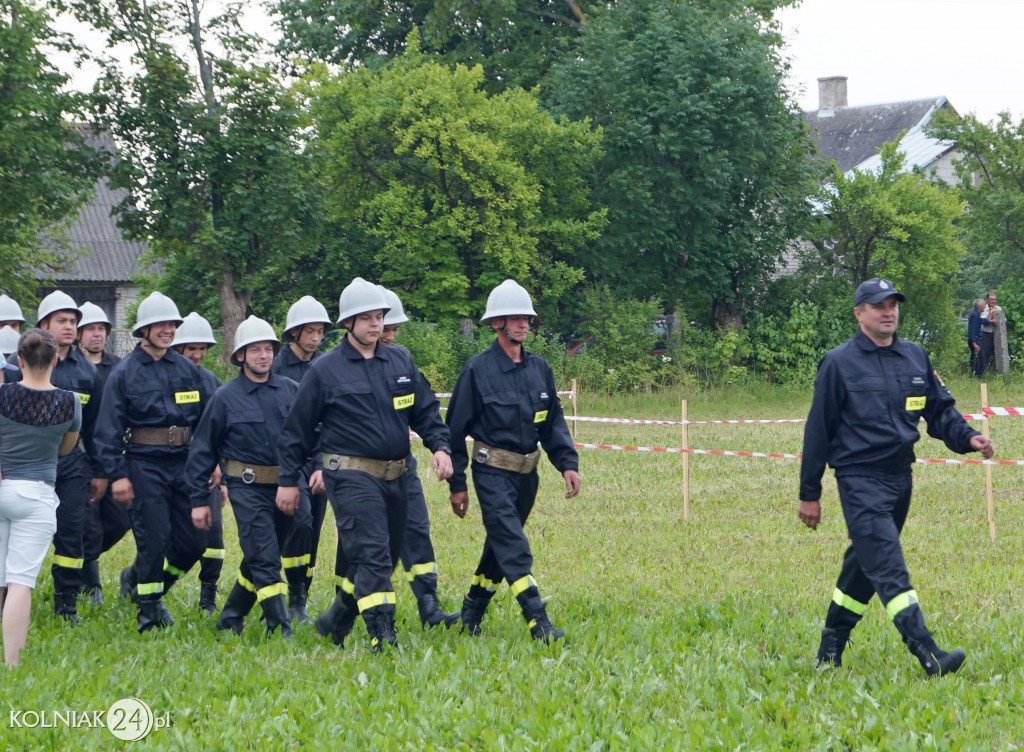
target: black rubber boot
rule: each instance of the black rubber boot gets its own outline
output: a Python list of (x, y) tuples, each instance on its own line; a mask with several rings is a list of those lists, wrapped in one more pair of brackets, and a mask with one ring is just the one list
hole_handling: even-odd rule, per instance
[(459, 633), (466, 632), (473, 637), (480, 637), (482, 632), (481, 624), (493, 593), (474, 597), (467, 594), (464, 598), (460, 615), (462, 626)]
[(311, 624), (312, 622), (307, 611), (307, 591), (305, 582), (290, 583), (288, 587), (288, 610), (290, 618), (298, 624)]
[(821, 667), (826, 665), (838, 668), (842, 666), (842, 654), (848, 643), (851, 631), (860, 620), (861, 616), (848, 609), (832, 603), (829, 608), (821, 636), (821, 640), (816, 658), (816, 666)]
[(104, 600), (98, 560), (86, 561), (83, 566), (83, 584), (82, 593), (90, 598), (93, 605), (100, 606), (103, 604)]
[(319, 615), (314, 624), (317, 631), (320, 635), (331, 638), (334, 645), (342, 648), (345, 638), (351, 633), (358, 615), (358, 608), (354, 597), (342, 591), (338, 594), (330, 607)]
[(936, 644), (933, 637), (926, 627), (923, 615), (918, 605), (913, 605), (898, 613), (894, 622), (909, 650), (919, 661), (929, 676), (940, 676), (956, 672), (966, 660), (966, 654), (960, 647), (948, 652), (941, 650)]
[(541, 640), (546, 644), (562, 639), (565, 635), (564, 630), (556, 628), (551, 624), (546, 612), (546, 607), (536, 587), (531, 587), (516, 596), (532, 637), (537, 640)]
[(216, 624), (217, 630), (230, 630), (239, 636), (243, 632), (244, 618), (248, 615), (256, 601), (256, 594), (236, 582), (233, 586), (222, 609)]
[(292, 631), (288, 612), (283, 595), (279, 594), (262, 600), (260, 604), (266, 626), (266, 633), (268, 637), (273, 635), (276, 629), (280, 628), (281, 637), (287, 639), (292, 637)]
[(55, 615), (59, 616), (74, 626), (78, 626), (81, 622), (77, 612), (77, 593), (58, 593), (54, 592), (54, 611)]
[(384, 605), (366, 609), (362, 614), (368, 633), (371, 639), (371, 653), (382, 653), (385, 643), (397, 648), (397, 638), (395, 626), (395, 610), (393, 605)]
[(173, 625), (174, 621), (169, 611), (161, 599), (139, 600), (138, 607), (138, 632), (143, 633), (153, 628), (162, 629)]
[(216, 598), (217, 590), (216, 583), (206, 582), (202, 582), (200, 596), (198, 604), (199, 608), (209, 616), (216, 612)]
[(449, 628), (460, 620), (460, 613), (448, 612), (442, 611), (435, 593), (426, 593), (417, 598), (419, 615), (422, 628), (433, 627), (443, 623), (446, 628)]
[(132, 603), (138, 603), (137, 582), (137, 569), (134, 563), (121, 571), (119, 579), (120, 581), (120, 595), (123, 597), (128, 597)]

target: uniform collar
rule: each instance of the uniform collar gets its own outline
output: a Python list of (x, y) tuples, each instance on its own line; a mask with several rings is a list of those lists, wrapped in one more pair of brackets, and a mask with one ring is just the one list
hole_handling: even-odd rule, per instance
[(318, 350), (314, 352), (309, 360), (303, 360), (295, 355), (289, 342), (282, 347), (280, 351), (288, 366), (289, 365), (309, 365), (321, 354)]
[(890, 350), (902, 354), (905, 348), (905, 341), (894, 334), (893, 341), (890, 346), (880, 346), (875, 343), (858, 327), (854, 337), (854, 341), (861, 350), (865, 352), (871, 352), (881, 350)]
[[(362, 353), (353, 346), (348, 340), (347, 331), (339, 346), (341, 353), (350, 360), (361, 360), (365, 359)], [(389, 361), (390, 357), (387, 346), (383, 346), (379, 340), (377, 341), (373, 358), (378, 358), (385, 361)]]
[(271, 372), (266, 382), (256, 382), (249, 378), (241, 368), (237, 379), (246, 392), (250, 394), (259, 388), (265, 386), (277, 389), (280, 385), (280, 380), (277, 375)]
[(490, 349), (500, 356), (498, 360), (500, 369), (504, 372), (510, 372), (521, 365), (526, 363), (528, 357), (532, 357), (532, 353), (526, 350), (525, 346), (521, 348), (522, 354), (522, 361), (518, 364), (510, 358), (501, 346), (499, 341), (496, 336), (493, 342)]

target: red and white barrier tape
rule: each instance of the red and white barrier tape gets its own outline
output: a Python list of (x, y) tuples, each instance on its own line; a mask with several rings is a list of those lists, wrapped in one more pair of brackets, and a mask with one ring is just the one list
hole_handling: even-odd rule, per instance
[[(566, 415), (565, 419), (569, 421), (626, 424), (667, 425), (675, 426), (692, 425), (752, 424), (768, 424), (805, 423), (807, 419), (745, 419), (723, 420), (691, 420), (681, 421), (594, 417), (574, 416)], [(987, 416), (983, 414), (964, 414), (963, 417), (967, 420), (986, 420)]]
[(1024, 416), (1024, 407), (983, 407), (983, 413), (987, 415), (1002, 416)]
[[(555, 393), (559, 396), (571, 396), (575, 394), (572, 390), (568, 391), (558, 391)], [(443, 398), (451, 398), (453, 393), (445, 393), (435, 393), (435, 396), (440, 399)]]
[[(764, 458), (802, 459), (802, 454), (765, 452), (758, 452), (669, 448), (646, 447), (582, 443), (576, 442), (573, 446), (580, 448), (658, 453), (713, 455), (718, 456), (732, 456)], [(1005, 460), (916, 458), (916, 463), (951, 464), (990, 465), (1024, 466), (1024, 460)]]

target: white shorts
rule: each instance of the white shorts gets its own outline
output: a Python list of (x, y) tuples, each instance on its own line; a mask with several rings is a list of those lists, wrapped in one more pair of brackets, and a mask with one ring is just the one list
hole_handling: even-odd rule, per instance
[(16, 480), (2, 479), (0, 483), (0, 587), (5, 587), (9, 584), (18, 584), (33, 589), (56, 528), (56, 509), (59, 503), (53, 487), (41, 481)]

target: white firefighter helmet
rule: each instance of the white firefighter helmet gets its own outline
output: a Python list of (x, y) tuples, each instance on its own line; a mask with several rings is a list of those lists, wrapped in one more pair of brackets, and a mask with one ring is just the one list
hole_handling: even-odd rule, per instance
[(346, 320), (364, 313), (377, 310), (382, 310), (386, 316), (390, 309), (388, 302), (376, 285), (360, 277), (356, 277), (342, 292), (339, 298), (339, 316), (337, 322), (339, 326)]
[(480, 322), (485, 322), (491, 319), (512, 316), (536, 316), (529, 293), (523, 287), (513, 280), (507, 279), (491, 291), (487, 301), (486, 310)]
[(81, 319), (82, 313), (77, 304), (69, 295), (59, 290), (55, 290), (43, 298), (39, 305), (37, 312), (37, 322), (41, 322), (53, 313), (60, 311), (69, 311), (75, 314), (76, 321)]
[(215, 345), (216, 343), (211, 324), (204, 317), (193, 311), (186, 316), (176, 330), (174, 339), (172, 343), (172, 347), (194, 344), (200, 344)]
[(103, 309), (99, 306), (86, 300), (79, 308), (83, 316), (78, 323), (78, 328), (80, 329), (91, 324), (100, 323), (104, 324), (109, 334), (112, 325)]
[(0, 352), (6, 360), (6, 357), (17, 351), (20, 338), (20, 334), (9, 326), (0, 327)]
[(0, 321), (15, 321), (24, 322), (25, 320), (21, 309), (18, 303), (4, 293), (0, 296)]
[(275, 355), (279, 352), (281, 344), (273, 328), (268, 322), (251, 314), (247, 319), (240, 324), (235, 332), (234, 349), (231, 360), (237, 364), (241, 365), (242, 360), (238, 357), (247, 346), (254, 343), (268, 341), (272, 343)]
[(287, 341), (291, 339), (290, 333), (296, 328), (309, 324), (323, 324), (327, 328), (333, 325), (325, 306), (311, 296), (302, 297), (289, 308), (285, 326), (285, 337)]
[(404, 311), (403, 306), (399, 297), (396, 293), (380, 285), (376, 285), (381, 291), (390, 309), (386, 314), (383, 322), (385, 326), (397, 325), (408, 322), (409, 320)]
[(133, 336), (142, 337), (141, 329), (153, 324), (170, 321), (180, 326), (183, 320), (174, 301), (167, 296), (155, 290), (139, 304), (136, 315), (136, 322), (133, 329)]

